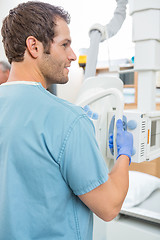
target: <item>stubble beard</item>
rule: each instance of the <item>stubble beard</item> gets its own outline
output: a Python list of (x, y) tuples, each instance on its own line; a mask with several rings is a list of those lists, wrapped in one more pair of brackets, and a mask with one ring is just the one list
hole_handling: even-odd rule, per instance
[(42, 64), (41, 65), (41, 71), (44, 78), (48, 86), (52, 84), (65, 84), (67, 83), (69, 79), (68, 74), (65, 74), (65, 70), (64, 66), (60, 64), (56, 64), (50, 57), (50, 54), (44, 54), (44, 60)]
[(65, 84), (67, 83), (69, 79), (68, 76), (65, 76), (64, 73), (57, 73), (53, 72), (53, 74), (47, 76), (46, 74), (45, 78), (46, 82), (50, 84), (50, 85), (53, 84)]
[(69, 80), (68, 75), (65, 76), (63, 71), (60, 69), (59, 71), (57, 67), (53, 65), (54, 66), (47, 68), (49, 67), (44, 64), (45, 65), (41, 66), (41, 74), (42, 74), (44, 79), (45, 79), (47, 86), (50, 86), (52, 84), (66, 84), (68, 81)]

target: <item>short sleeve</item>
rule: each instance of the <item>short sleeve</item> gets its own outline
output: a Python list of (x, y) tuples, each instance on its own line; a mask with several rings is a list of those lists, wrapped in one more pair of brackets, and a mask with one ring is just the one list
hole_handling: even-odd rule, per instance
[(73, 191), (75, 195), (81, 195), (86, 193), (92, 190), (107, 181), (108, 177), (108, 170), (106, 164), (100, 151), (97, 142), (95, 138), (95, 134), (94, 127), (92, 123), (87, 116), (81, 116), (74, 122), (70, 129), (66, 138), (63, 153), (60, 160), (60, 165), (61, 173), (66, 182)]

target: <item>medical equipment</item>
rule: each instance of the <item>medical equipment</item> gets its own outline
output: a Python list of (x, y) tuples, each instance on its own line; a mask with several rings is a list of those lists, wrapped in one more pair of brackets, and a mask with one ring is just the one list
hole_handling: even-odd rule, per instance
[[(114, 115), (115, 115), (118, 107), (118, 116), (122, 117), (119, 111), (126, 117), (124, 121), (126, 125), (124, 126), (127, 130), (132, 132), (137, 141), (133, 144), (136, 151), (131, 160), (137, 162), (153, 159), (160, 155), (160, 140), (159, 136), (160, 130), (160, 118), (158, 112), (151, 112), (147, 113), (139, 111), (123, 111), (123, 95), (122, 97), (123, 84), (120, 79), (113, 77), (98, 76), (100, 77), (92, 77), (85, 80), (83, 84), (76, 103), (83, 107), (89, 103), (91, 109), (98, 114), (98, 119), (92, 120), (95, 126), (97, 140), (99, 144), (100, 148), (110, 170), (114, 164), (113, 159), (113, 155), (109, 152), (107, 137), (109, 133), (109, 129)], [(118, 235), (118, 239), (127, 239), (134, 240), (136, 239), (158, 240), (160, 236), (160, 230), (159, 226), (160, 222), (160, 211), (159, 207), (160, 197), (160, 191), (156, 190), (150, 197), (137, 206), (130, 208), (123, 208), (117, 218), (109, 223), (104, 223), (94, 215), (95, 226), (94, 224), (94, 240), (100, 240), (104, 239), (109, 240), (117, 240), (117, 233)]]
[[(142, 1), (134, 0), (136, 1), (130, 0), (130, 13), (133, 17), (133, 40), (135, 43), (135, 70), (138, 71), (138, 111), (126, 112), (126, 128), (133, 133), (135, 143), (132, 161), (137, 162), (152, 160), (160, 156), (160, 145), (159, 141), (160, 127), (160, 113), (155, 111), (156, 81), (156, 70), (160, 68), (160, 36), (159, 32), (160, 2), (147, 0)], [(99, 113), (101, 118), (106, 119), (108, 126), (103, 121), (99, 120), (95, 123), (97, 138), (98, 141), (103, 153), (105, 152), (104, 145), (106, 148), (106, 141), (100, 137), (102, 130), (109, 133), (110, 123), (114, 114), (117, 120), (117, 113), (111, 113), (107, 104), (109, 105), (109, 100), (100, 100), (100, 92), (98, 96), (96, 91), (100, 91), (98, 83), (100, 81), (99, 76), (94, 78), (94, 82), (90, 79), (95, 73), (99, 43), (107, 38), (107, 33), (109, 24), (105, 26), (98, 24), (94, 24), (89, 31), (91, 41), (90, 44), (90, 48), (88, 52), (85, 74), (85, 80), (78, 98), (82, 101), (77, 104), (81, 105), (84, 100), (83, 97), (82, 91), (86, 93), (85, 100), (85, 104), (92, 103), (93, 108), (100, 111), (102, 104), (105, 109)], [(116, 1), (122, 4), (122, 15), (125, 16), (125, 8), (128, 1)], [(113, 80), (105, 79), (101, 87), (108, 91), (110, 86), (105, 83)], [(117, 106), (112, 106), (113, 98), (110, 102), (112, 109), (116, 108), (116, 112), (121, 103), (119, 100)], [(108, 158), (112, 158), (112, 157), (108, 148), (106, 154)], [(92, 97), (92, 102), (90, 98), (90, 93)], [(118, 89), (116, 84), (113, 86)], [(152, 27), (154, 25), (153, 18), (156, 24)], [(101, 89), (101, 93), (105, 90)], [(88, 82), (88, 75), (90, 80)], [(86, 97), (88, 93), (88, 100)], [(123, 111), (121, 110), (121, 117)], [(88, 84), (85, 83), (87, 80)]]
[(79, 96), (76, 103), (77, 104), (83, 107), (86, 105), (90, 105), (92, 111), (98, 113), (98, 119), (94, 120), (93, 121), (96, 131), (96, 137), (100, 147), (102, 153), (109, 167), (113, 166), (113, 155), (109, 149), (108, 138), (109, 135), (114, 133), (115, 129), (114, 126), (117, 119), (123, 116), (124, 128), (133, 134), (134, 140), (134, 147), (132, 157), (132, 162), (138, 162), (149, 161), (154, 159), (160, 156), (160, 116), (159, 112), (153, 112), (131, 111), (123, 111), (123, 98), (122, 91), (123, 85), (121, 80), (117, 78), (113, 77), (92, 77), (87, 79), (82, 86)]
[[(103, 155), (104, 159), (106, 159), (108, 165), (110, 165), (110, 160), (107, 156), (108, 135), (107, 128), (107, 117), (108, 117), (107, 113), (112, 110), (115, 109), (115, 116), (116, 120), (120, 118), (121, 120), (123, 113), (123, 109), (124, 105), (123, 100), (123, 95), (122, 93), (123, 89), (123, 85), (122, 81), (118, 78), (112, 77), (107, 78), (105, 77), (92, 77), (85, 80), (81, 88), (76, 104), (81, 106), (83, 107), (86, 105), (90, 105), (91, 109), (98, 114), (98, 119), (94, 120), (92, 120), (95, 126), (96, 137), (99, 144), (100, 149)], [(114, 128), (114, 133), (116, 136), (116, 128)], [(116, 159), (116, 152), (115, 150), (114, 159)], [(114, 140), (114, 144), (115, 146), (115, 142)]]
[(87, 60), (85, 74), (85, 79), (89, 78), (90, 77), (95, 76), (96, 70), (97, 58), (99, 47), (99, 43), (102, 42), (107, 39), (112, 37), (113, 36), (118, 32), (122, 25), (125, 19), (126, 15), (126, 6), (128, 2), (128, 0), (116, 0), (117, 4), (117, 6), (115, 10), (114, 15), (110, 22), (104, 26), (100, 24), (95, 24), (91, 27), (89, 31), (90, 41), (90, 46), (88, 50), (87, 56)]
[[(146, 160), (151, 160), (160, 156), (160, 115), (159, 111), (155, 111), (156, 71), (160, 69), (160, 35), (159, 33), (160, 23), (159, 19), (160, 15), (160, 1), (156, 0), (152, 1), (153, 0), (129, 0), (130, 12), (133, 18), (133, 32), (132, 37), (135, 44), (135, 64), (134, 68), (138, 73), (138, 109), (139, 113), (130, 111), (128, 116), (130, 116), (132, 120), (136, 120), (141, 126), (141, 130), (146, 130), (146, 135), (142, 134), (138, 135), (138, 131), (134, 138), (137, 143), (139, 141), (137, 148), (137, 151), (141, 144), (143, 149), (142, 154)], [(151, 195), (139, 204), (130, 208), (123, 208), (118, 216), (118, 218), (107, 224), (106, 239), (109, 240), (116, 240), (118, 234), (118, 239), (128, 239), (132, 240), (135, 239), (158, 240), (160, 239), (160, 188), (157, 188)], [(147, 182), (144, 179), (144, 188), (151, 184), (151, 180)], [(143, 135), (141, 139), (139, 135)], [(144, 194), (141, 190), (140, 194)], [(143, 181), (142, 177), (141, 181)]]
[[(156, 97), (156, 71), (160, 69), (160, 18), (160, 0), (129, 0), (130, 12), (133, 18), (133, 40), (135, 43), (135, 59), (134, 70), (138, 72), (138, 110), (123, 111), (124, 128), (133, 133), (134, 139), (134, 148), (132, 160), (136, 162), (148, 161), (160, 157), (160, 111), (155, 111), (156, 105), (155, 99)], [(107, 142), (104, 138), (114, 131), (113, 126), (117, 118), (117, 108), (121, 105), (120, 100), (117, 105), (116, 97), (110, 91), (110, 95), (103, 95), (100, 99), (100, 92), (109, 92), (109, 88), (115, 88), (119, 91), (122, 91), (117, 79), (112, 86), (113, 78), (106, 77), (94, 77), (96, 68), (99, 43), (107, 37), (107, 30), (105, 26), (95, 24), (90, 30), (90, 48), (88, 52), (85, 76), (85, 80), (79, 95), (78, 100), (78, 104), (89, 104), (93, 111), (97, 111), (100, 116), (99, 119), (94, 121), (96, 132), (96, 136), (101, 150), (110, 169), (113, 167), (113, 156), (108, 146)], [(95, 217), (95, 221), (94, 240), (108, 239), (106, 240), (128, 239), (133, 240), (137, 239), (156, 240), (160, 240), (160, 230), (159, 226), (160, 222), (160, 190), (157, 189), (152, 195), (143, 202), (131, 209), (127, 209), (123, 208), (121, 212), (116, 219), (105, 225)], [(122, 1), (122, 2), (126, 5), (127, 1)], [(96, 236), (97, 229), (99, 230)]]
[[(134, 147), (132, 155), (132, 162), (136, 162), (139, 163), (145, 161), (150, 161), (155, 159), (159, 157), (160, 155), (160, 114), (158, 111), (148, 112), (136, 111), (131, 111), (127, 110), (129, 111), (124, 111), (124, 114), (125, 118), (123, 118), (125, 129), (133, 134), (134, 142)], [(113, 112), (109, 112), (108, 115), (108, 123), (111, 123), (115, 113)], [(108, 151), (108, 157), (112, 158), (109, 151), (109, 147), (107, 145)], [(110, 127), (109, 125), (108, 128)]]

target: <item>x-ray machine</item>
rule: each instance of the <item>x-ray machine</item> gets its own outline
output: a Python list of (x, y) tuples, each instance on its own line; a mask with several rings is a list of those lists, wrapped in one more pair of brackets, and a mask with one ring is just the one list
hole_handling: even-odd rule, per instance
[[(129, 0), (130, 14), (133, 18), (133, 31), (132, 38), (135, 43), (135, 60), (134, 69), (138, 74), (138, 110), (134, 111), (123, 111), (123, 85), (121, 80), (115, 77), (95, 76), (99, 43), (115, 35), (120, 28), (125, 18), (126, 10), (127, 0), (117, 0), (117, 6), (113, 19), (105, 26), (98, 24), (93, 25), (89, 31), (90, 39), (90, 47), (88, 50), (86, 67), (85, 72), (85, 79), (78, 96), (76, 104), (83, 106), (89, 105), (92, 110), (98, 113), (98, 118), (94, 120), (97, 140), (104, 157), (110, 170), (115, 162), (113, 161), (115, 153), (109, 151), (108, 144), (108, 135), (113, 132), (116, 137), (115, 128), (115, 123), (118, 118), (122, 118), (125, 128), (133, 134), (134, 138), (134, 149), (132, 158), (132, 162), (140, 162), (152, 160), (160, 156), (160, 112), (156, 110), (156, 71), (160, 70), (160, 0)], [(160, 239), (160, 191), (157, 191), (153, 199), (147, 201), (145, 205), (145, 213), (141, 210), (144, 208), (143, 204), (139, 206), (138, 212), (136, 211), (122, 210), (118, 217), (110, 223), (105, 225), (102, 222), (97, 224), (101, 232), (94, 234), (94, 240), (100, 240), (104, 239), (111, 240), (121, 239), (125, 240), (140, 239), (156, 240)]]

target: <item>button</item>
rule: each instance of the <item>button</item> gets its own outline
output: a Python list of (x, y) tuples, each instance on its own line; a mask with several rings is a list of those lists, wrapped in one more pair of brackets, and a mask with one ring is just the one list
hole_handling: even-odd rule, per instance
[(137, 122), (135, 120), (132, 120), (128, 121), (127, 125), (128, 129), (133, 130), (137, 127)]

